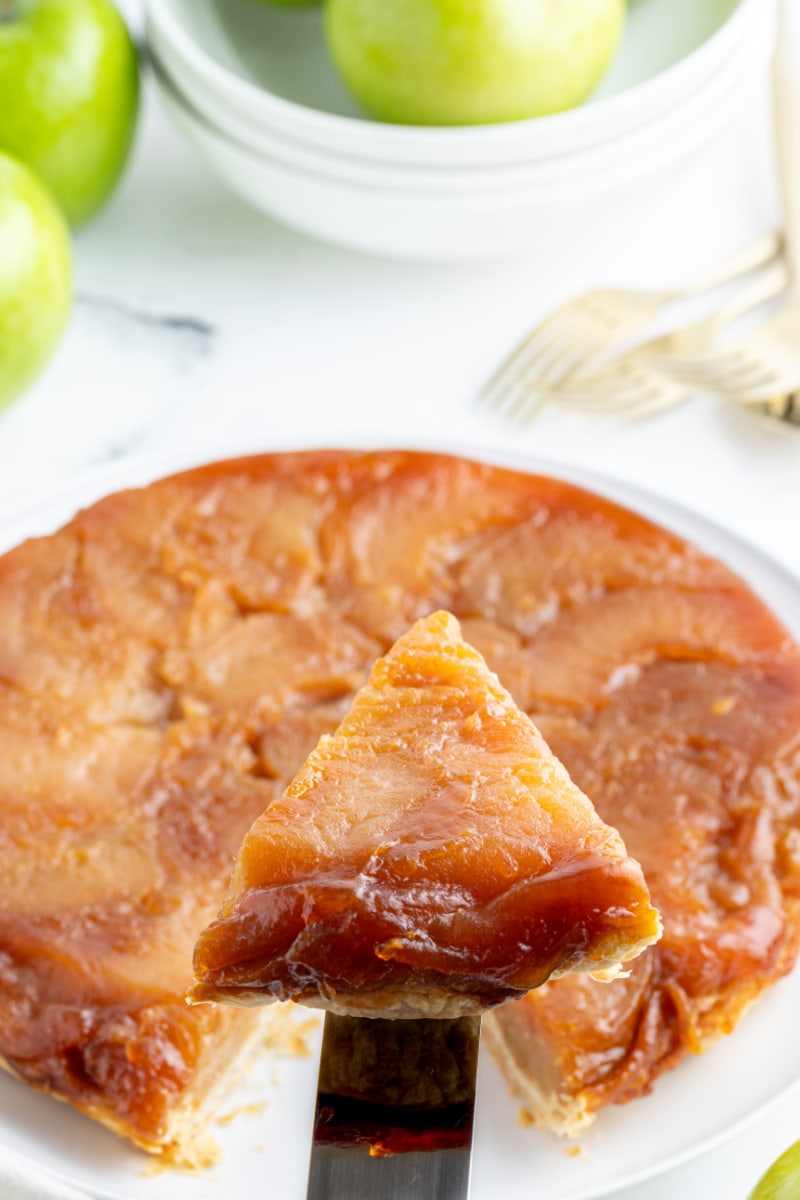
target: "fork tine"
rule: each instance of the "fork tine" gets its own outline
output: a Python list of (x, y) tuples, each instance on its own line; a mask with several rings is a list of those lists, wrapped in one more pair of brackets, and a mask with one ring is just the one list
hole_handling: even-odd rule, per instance
[(763, 358), (759, 344), (751, 347), (745, 343), (726, 350), (722, 349), (690, 357), (659, 357), (650, 359), (652, 365), (665, 374), (681, 379), (702, 389), (729, 394), (735, 398), (752, 393), (761, 394), (766, 390), (776, 393), (788, 391), (794, 386), (797, 367), (781, 372), (780, 359), (772, 363), (768, 354)]
[(657, 384), (633, 384), (625, 390), (615, 389), (596, 393), (588, 392), (568, 392), (558, 396), (558, 402), (566, 408), (587, 412), (600, 411), (611, 414), (622, 413), (648, 406), (660, 399), (662, 393)]
[(559, 398), (571, 407), (612, 412), (638, 419), (674, 407), (688, 398), (687, 389), (668, 376), (654, 371), (634, 355), (615, 361), (602, 373), (588, 380), (582, 389), (580, 383), (559, 393)]
[[(562, 393), (557, 386), (552, 385), (545, 379), (538, 378), (525, 381), (520, 381), (514, 403), (509, 408), (506, 414), (507, 418), (513, 426), (521, 428), (527, 426), (546, 404), (561, 401)], [(589, 387), (587, 383), (584, 392)]]
[(658, 389), (633, 385), (625, 390), (615, 389), (593, 393), (589, 391), (568, 392), (559, 395), (558, 400), (559, 405), (565, 408), (587, 412), (600, 411), (607, 413), (617, 413), (650, 401), (658, 394)]
[(776, 397), (782, 401), (797, 391), (800, 386), (800, 376), (796, 369), (781, 375), (770, 375), (768, 380), (748, 389), (736, 390), (732, 389), (725, 393), (740, 403), (747, 404), (759, 404), (770, 401)]
[(735, 386), (743, 377), (740, 371), (736, 369), (728, 370), (723, 369), (715, 370), (707, 366), (684, 364), (676, 365), (674, 370), (668, 371), (671, 377), (689, 386), (693, 386), (700, 390), (713, 391), (726, 391)]
[(771, 367), (767, 361), (762, 362), (754, 359), (740, 375), (729, 380), (722, 379), (720, 389), (728, 392), (736, 398), (740, 398), (744, 394), (751, 394), (760, 398), (767, 393), (783, 395), (796, 390), (800, 381), (800, 361), (794, 364), (776, 363)]
[(609, 345), (607, 332), (598, 330), (592, 333), (587, 330), (580, 342), (576, 340), (560, 349), (560, 353), (547, 365), (546, 378), (549, 385), (556, 389), (577, 372), (583, 369), (589, 376), (592, 362)]
[[(594, 305), (592, 295), (586, 297), (585, 315), (591, 318), (580, 340), (574, 338), (572, 344), (565, 346), (562, 353), (550, 362), (547, 371), (547, 383), (557, 388), (579, 371), (598, 379), (596, 361), (604, 351), (610, 356), (615, 352), (619, 355), (625, 340), (635, 334), (642, 326), (641, 315), (637, 316), (620, 310), (612, 317), (607, 307)], [(629, 362), (629, 352), (613, 362)]]
[(631, 388), (627, 393), (610, 392), (597, 395), (579, 393), (562, 395), (558, 393), (540, 393), (536, 403), (520, 411), (513, 424), (514, 428), (522, 429), (527, 427), (545, 404), (549, 402), (568, 411), (588, 413), (600, 413), (619, 416), (632, 417), (662, 408), (672, 406), (655, 389), (651, 391), (644, 389)]
[(517, 407), (508, 418), (509, 427), (513, 429), (522, 429), (528, 426), (543, 408), (552, 401), (552, 393), (542, 387), (526, 394), (524, 403)]
[(523, 397), (542, 384), (546, 386), (552, 363), (562, 355), (568, 346), (578, 344), (589, 336), (579, 315), (574, 313), (567, 316), (558, 328), (553, 327), (547, 340), (543, 340), (519, 363), (513, 377), (507, 378), (503, 393), (496, 398), (494, 405), (496, 411), (505, 416), (513, 415)]
[(540, 388), (526, 395), (527, 403), (520, 405), (514, 415), (513, 425), (518, 428), (524, 428), (531, 422), (545, 404), (553, 403), (560, 407), (581, 411), (620, 412), (653, 402), (658, 397), (658, 390), (652, 387), (647, 388), (639, 381), (631, 379), (605, 383), (601, 386), (592, 384), (587, 381), (585, 386), (567, 390)]
[(574, 373), (591, 366), (593, 360), (604, 350), (609, 350), (615, 342), (619, 343), (641, 326), (641, 319), (623, 311), (612, 314), (607, 305), (598, 304), (594, 295), (590, 294), (585, 297), (582, 304), (583, 326), (579, 331), (575, 329), (570, 340), (552, 348), (559, 350), (556, 356), (551, 355), (544, 371), (549, 385), (557, 387)]
[(524, 389), (541, 380), (547, 385), (556, 384), (566, 373), (563, 364), (577, 363), (596, 352), (606, 339), (586, 315), (577, 309), (563, 320), (547, 342), (538, 347), (535, 357), (529, 357), (523, 369), (518, 373), (516, 384)]
[(560, 403), (571, 404), (585, 404), (589, 407), (616, 407), (638, 399), (642, 395), (642, 391), (651, 385), (653, 377), (650, 373), (646, 375), (636, 369), (633, 363), (622, 358), (603, 371), (593, 375), (578, 377), (558, 390), (558, 399)]
[(746, 381), (755, 375), (763, 374), (764, 369), (761, 363), (752, 359), (742, 350), (733, 354), (718, 358), (710, 357), (706, 360), (700, 359), (690, 368), (697, 379), (703, 379), (716, 386), (733, 386), (739, 381)]
[(571, 338), (559, 340), (548, 360), (539, 362), (536, 374), (531, 371), (521, 374), (503, 409), (504, 415), (513, 420), (523, 416), (532, 403), (537, 410), (541, 406), (535, 396), (540, 390), (546, 393), (560, 391), (565, 380), (569, 381), (578, 370), (587, 368), (608, 343), (604, 334), (584, 330), (579, 338), (576, 329)]
[(517, 344), (479, 392), (479, 400), (491, 407), (498, 407), (506, 394), (522, 373), (526, 371), (539, 353), (558, 337), (563, 325), (571, 322), (575, 316), (574, 306), (565, 306), (552, 313)]
[(734, 397), (745, 394), (782, 390), (780, 386), (781, 381), (778, 375), (762, 364), (752, 363), (745, 369), (729, 376), (721, 375), (715, 382), (715, 390), (723, 391)]
[(715, 356), (699, 356), (692, 358), (661, 358), (648, 360), (651, 368), (669, 377), (700, 388), (713, 390), (726, 384), (735, 384), (736, 380), (744, 377), (746, 372), (745, 364), (738, 353)]
[(564, 305), (539, 324), (510, 354), (480, 391), (478, 400), (501, 413), (516, 407), (514, 399), (508, 395), (521, 384), (529, 386), (534, 375), (541, 376), (549, 382), (558, 382), (613, 338), (622, 336), (641, 322), (629, 314), (615, 313), (608, 306), (600, 303), (596, 294), (589, 293)]
[(713, 371), (736, 370), (741, 359), (741, 353), (738, 348), (728, 351), (715, 351), (710, 354), (706, 353), (696, 355), (660, 356), (647, 355), (644, 360), (653, 370), (667, 374), (674, 375), (680, 372), (698, 374)]
[(676, 365), (676, 370), (671, 373), (703, 389), (722, 392), (734, 395), (766, 388), (777, 390), (778, 376), (764, 364), (743, 357), (737, 362), (726, 361)]
[(520, 365), (515, 382), (524, 383), (538, 377), (546, 377), (552, 362), (558, 359), (566, 347), (581, 343), (586, 337), (591, 336), (593, 327), (578, 309), (564, 314), (560, 321), (549, 330), (549, 336), (538, 343)]

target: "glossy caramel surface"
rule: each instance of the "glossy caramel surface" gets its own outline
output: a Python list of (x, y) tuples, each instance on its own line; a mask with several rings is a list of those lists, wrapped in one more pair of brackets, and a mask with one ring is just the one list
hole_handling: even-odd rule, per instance
[(734, 1022), (742, 1004), (790, 967), (796, 955), (800, 888), (800, 667), (796, 645), (747, 587), (680, 539), (603, 500), (554, 481), (434, 455), (334, 452), (268, 456), (213, 466), (104, 500), (51, 537), (29, 542), (0, 559), (0, 1055), (19, 1076), (88, 1110), (150, 1147), (169, 1137), (169, 1117), (190, 1091), (209, 1054), (248, 1012), (185, 1006), (194, 942), (224, 900), (235, 851), (256, 816), (284, 789), (323, 733), (334, 731), (377, 658), (418, 618), (447, 607), (609, 823), (620, 829), (630, 853), (642, 863), (666, 929), (662, 943), (645, 952), (627, 986), (558, 981), (497, 1013), (521, 1012), (525, 1030), (538, 1038), (539, 1069), (566, 1093), (585, 1092), (596, 1105), (641, 1094), (663, 1068)]
[(230, 893), (216, 921), (201, 935), (196, 948), (193, 999), (251, 1003), (292, 1000), (352, 1015), (443, 1017), (484, 1010), (570, 970), (608, 971), (656, 941), (661, 929), (638, 864), (629, 859), (618, 833), (601, 820), (479, 654), (463, 640), (457, 620), (442, 610), (416, 622), (375, 665), (335, 734), (320, 740), (284, 794), (254, 823), (237, 857)]

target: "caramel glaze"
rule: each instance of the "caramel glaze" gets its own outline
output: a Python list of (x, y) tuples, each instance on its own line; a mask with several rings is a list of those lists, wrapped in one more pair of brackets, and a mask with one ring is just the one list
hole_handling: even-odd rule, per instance
[(475, 649), (464, 642), (456, 619), (439, 611), (416, 622), (376, 664), (336, 733), (320, 741), (283, 795), (273, 801), (249, 831), (238, 854), (229, 895), (216, 921), (200, 935), (193, 958), (197, 982), (189, 999), (257, 1004), (287, 998), (349, 1014), (401, 1018), (479, 1013), (571, 969), (607, 974), (657, 940), (661, 929), (638, 864), (629, 859), (617, 832), (605, 825)]
[(273, 455), (219, 464), (108, 498), (50, 537), (29, 541), (0, 560), (0, 1055), (20, 1077), (77, 1105), (152, 1150), (171, 1139), (170, 1119), (202, 1076), (210, 1054), (249, 1013), (183, 1005), (195, 938), (221, 906), (235, 850), (253, 819), (285, 786), (322, 733), (333, 730), (374, 661), (418, 616), (449, 608), (608, 822), (619, 827), (631, 854), (642, 862), (666, 932), (623, 984), (561, 979), (486, 1019), (518, 1022), (517, 1047), (535, 1045), (536, 1070), (563, 1096), (583, 1094), (591, 1108), (642, 1094), (660, 1071), (735, 1023), (743, 1005), (791, 967), (797, 951), (800, 890), (800, 658), (792, 639), (741, 581), (680, 539), (603, 500), (561, 483), (449, 458), (415, 453)]

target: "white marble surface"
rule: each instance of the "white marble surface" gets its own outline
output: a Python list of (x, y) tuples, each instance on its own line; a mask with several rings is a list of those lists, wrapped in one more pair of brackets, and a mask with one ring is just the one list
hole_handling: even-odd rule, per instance
[[(500, 429), (468, 405), (482, 378), (526, 325), (562, 298), (596, 283), (627, 282), (649, 285), (678, 282), (777, 221), (766, 83), (721, 143), (633, 223), (599, 244), (584, 230), (573, 245), (554, 246), (547, 259), (447, 267), (380, 261), (312, 242), (255, 214), (224, 192), (169, 125), (148, 85), (136, 153), (121, 190), (107, 210), (75, 239), (78, 299), (63, 348), (46, 374), (20, 404), (0, 418), (0, 519), (64, 487), (77, 475), (136, 453), (191, 448), (199, 458), (233, 442), (257, 449), (283, 444), (455, 438), (491, 449), (526, 449), (559, 463), (591, 467), (673, 498), (737, 530), (800, 574), (800, 441), (762, 428), (751, 415), (701, 399), (650, 422), (637, 425), (546, 410), (523, 438)], [(800, 1134), (797, 1091), (730, 1144), (671, 1174), (623, 1193), (627, 1200), (743, 1198), (768, 1161)], [(136, 0), (123, 6), (136, 23)]]

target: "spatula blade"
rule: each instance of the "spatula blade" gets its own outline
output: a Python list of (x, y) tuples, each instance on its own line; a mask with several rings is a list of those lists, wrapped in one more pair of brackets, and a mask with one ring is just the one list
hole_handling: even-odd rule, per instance
[(344, 1017), (328, 1013), (325, 1019), (308, 1186), (308, 1200), (468, 1200), (480, 1024), (479, 1016), (445, 1020), (393, 1020)]

